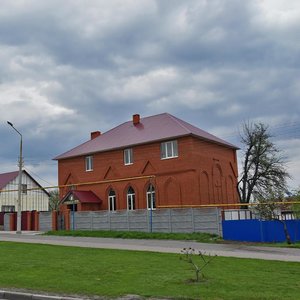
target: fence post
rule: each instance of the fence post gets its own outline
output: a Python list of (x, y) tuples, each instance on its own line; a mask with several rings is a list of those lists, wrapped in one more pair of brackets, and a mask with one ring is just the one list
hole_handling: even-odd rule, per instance
[(221, 213), (221, 209), (219, 208), (215, 208), (216, 210), (217, 220), (218, 228), (218, 232), (219, 236), (221, 236), (222, 238), (223, 234), (222, 221)]
[(57, 211), (52, 211), (52, 229), (53, 231), (57, 231)]
[(168, 217), (169, 215), (169, 232), (172, 233), (172, 209), (169, 208), (168, 210), (169, 212)]
[(129, 210), (127, 210), (127, 230), (130, 231), (129, 217)]
[(190, 208), (191, 212), (192, 229), (194, 233), (195, 231), (195, 224), (194, 213), (194, 209), (192, 208)]
[(111, 230), (111, 213), (108, 209), (107, 211), (108, 215), (109, 227), (110, 232)]

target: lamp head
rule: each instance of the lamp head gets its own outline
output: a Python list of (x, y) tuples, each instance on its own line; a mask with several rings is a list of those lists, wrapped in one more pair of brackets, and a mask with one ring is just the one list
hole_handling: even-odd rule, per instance
[(13, 124), (11, 122), (7, 121), (7, 124), (11, 126), (12, 128), (13, 126)]

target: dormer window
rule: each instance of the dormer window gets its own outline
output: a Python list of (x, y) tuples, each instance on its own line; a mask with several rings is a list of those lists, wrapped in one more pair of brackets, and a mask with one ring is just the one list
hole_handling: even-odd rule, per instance
[(86, 157), (85, 158), (85, 165), (86, 171), (92, 171), (93, 169), (93, 156), (88, 156)]
[(166, 159), (178, 157), (178, 145), (177, 140), (172, 140), (174, 141), (169, 141), (161, 143), (161, 159)]

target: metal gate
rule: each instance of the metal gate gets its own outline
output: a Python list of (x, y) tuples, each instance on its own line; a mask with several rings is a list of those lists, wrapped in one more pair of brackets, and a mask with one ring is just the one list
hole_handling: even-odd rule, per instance
[(64, 213), (60, 212), (57, 212), (57, 230), (65, 230), (65, 217)]

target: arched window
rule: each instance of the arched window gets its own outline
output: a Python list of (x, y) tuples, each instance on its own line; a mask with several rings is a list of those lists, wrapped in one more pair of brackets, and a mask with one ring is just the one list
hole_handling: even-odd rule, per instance
[(117, 209), (116, 202), (116, 195), (114, 190), (112, 189), (110, 189), (108, 197), (108, 207), (110, 211), (115, 211)]
[(147, 208), (150, 210), (156, 209), (155, 192), (154, 186), (151, 184), (150, 184), (147, 190), (146, 196), (147, 200)]
[(131, 187), (129, 187), (127, 193), (127, 209), (130, 210), (135, 210), (135, 192), (133, 188)]

